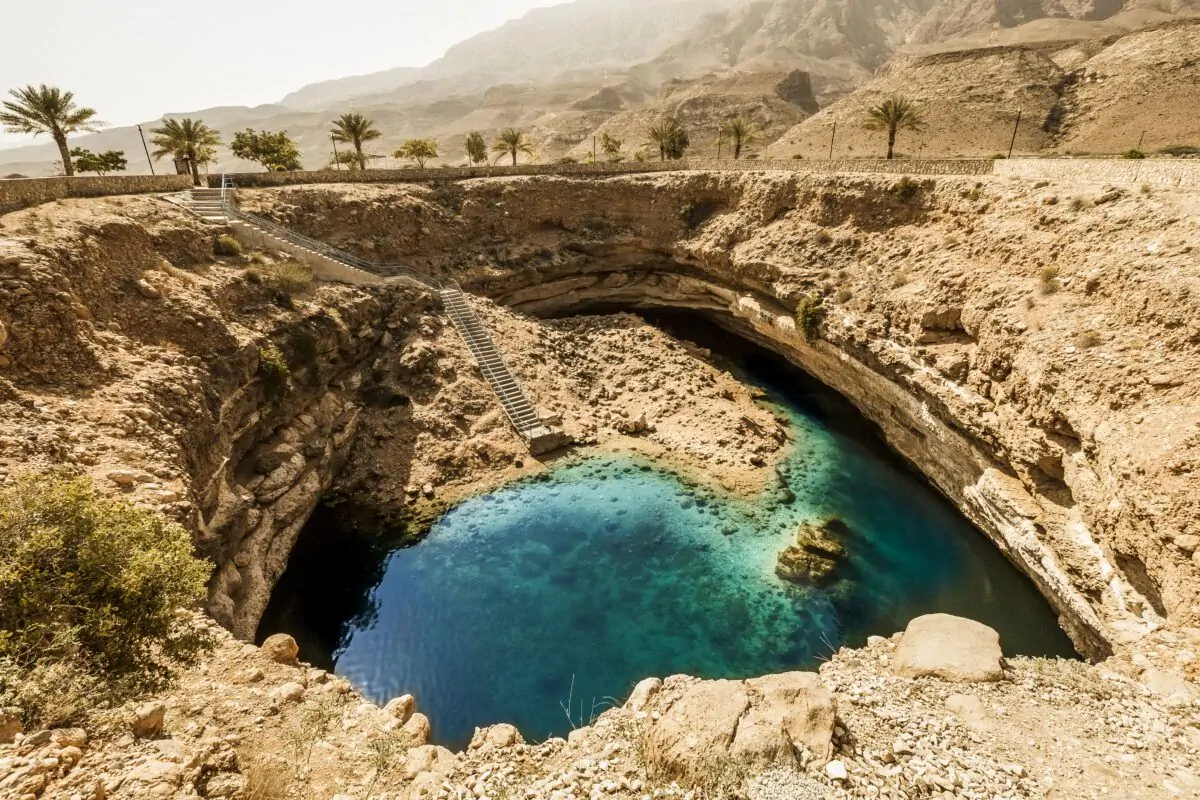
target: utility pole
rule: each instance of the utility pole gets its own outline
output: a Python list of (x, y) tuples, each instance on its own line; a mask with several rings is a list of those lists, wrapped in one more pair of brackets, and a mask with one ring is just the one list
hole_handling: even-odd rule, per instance
[(834, 119), (831, 137), (829, 155), (829, 160), (833, 159), (834, 144), (836, 135), (837, 125), (836, 119), (835, 121)]
[(717, 160), (721, 159), (722, 146), (723, 142), (723, 128), (719, 129), (718, 145)]
[(1012, 137), (1010, 141), (1010, 146), (1008, 150), (1007, 158), (1011, 158), (1017, 135), (1018, 129), (1022, 114), (1022, 109), (1019, 108), (1014, 127)]
[(152, 176), (156, 175), (154, 168), (146, 142), (142, 126), (140, 124), (136, 126), (144, 148)]
[(597, 164), (597, 137), (593, 135), (593, 164)]
[(340, 172), (340, 161), (336, 145), (336, 139), (335, 135), (331, 134), (331, 140), (333, 147), (335, 169)]

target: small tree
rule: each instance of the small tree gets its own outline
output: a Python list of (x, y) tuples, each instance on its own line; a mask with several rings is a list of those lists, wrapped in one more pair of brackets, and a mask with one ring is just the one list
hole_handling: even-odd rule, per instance
[(355, 159), (351, 164), (351, 168), (366, 170), (367, 157), (363, 149), (364, 143), (382, 138), (382, 133), (374, 127), (374, 122), (359, 113), (347, 113), (334, 120), (331, 131), (334, 141), (350, 144), (354, 151)]
[(235, 134), (231, 147), (232, 154), (238, 158), (258, 163), (269, 171), (296, 171), (302, 169), (298, 147), (285, 131), (274, 132), (268, 131), (258, 131), (248, 128)]
[(153, 142), (156, 148), (153, 155), (156, 160), (165, 155), (188, 160), (195, 184), (200, 184), (199, 165), (209, 163), (215, 156), (215, 148), (221, 144), (218, 131), (211, 129), (202, 121), (185, 118), (181, 120), (171, 119), (164, 119), (162, 126), (151, 130), (154, 135)]
[(483, 134), (474, 130), (466, 136), (465, 147), (467, 156), (470, 164), (475, 165), (481, 164), (486, 162), (488, 157), (487, 154), (488, 148)]
[(13, 101), (5, 101), (0, 112), (0, 124), (12, 133), (37, 135), (48, 133), (58, 147), (65, 175), (72, 177), (74, 170), (67, 143), (67, 136), (80, 131), (95, 132), (106, 123), (95, 120), (96, 110), (89, 108), (80, 108), (75, 104), (73, 93), (43, 84), (38, 87), (30, 85), (23, 88), (10, 90)]
[(865, 125), (868, 130), (887, 132), (888, 138), (887, 159), (893, 159), (896, 136), (899, 130), (906, 129), (919, 132), (925, 122), (917, 105), (905, 97), (895, 95), (868, 110), (869, 118)]
[(97, 154), (83, 148), (75, 148), (70, 151), (75, 170), (79, 172), (93, 172), (100, 176), (113, 172), (124, 171), (127, 167), (127, 160), (123, 151), (110, 150)]
[(524, 153), (533, 158), (536, 153), (521, 130), (513, 128), (507, 128), (500, 132), (492, 146), (492, 151), (499, 154), (498, 158), (507, 155), (511, 156), (512, 164), (516, 166), (519, 153)]
[(192, 662), (207, 649), (209, 639), (177, 618), (177, 609), (195, 605), (204, 598), (211, 565), (195, 557), (190, 536), (180, 525), (151, 510), (98, 496), (89, 478), (60, 473), (22, 476), (13, 486), (0, 490), (0, 658), (24, 668), (61, 662), (111, 678), (131, 678), (147, 689), (159, 685), (171, 676), (174, 664)]
[(734, 159), (739, 159), (745, 146), (759, 137), (760, 131), (754, 123), (742, 115), (729, 120), (722, 125), (721, 130), (722, 135), (729, 138), (733, 147)]
[(424, 169), (427, 161), (438, 157), (438, 145), (436, 141), (431, 139), (409, 139), (404, 142), (401, 147), (392, 154), (396, 159), (407, 159), (415, 162), (419, 168)]
[(605, 131), (600, 138), (600, 146), (605, 155), (606, 159), (611, 163), (615, 163), (622, 160), (621, 151), (624, 141)]
[(677, 119), (668, 116), (652, 126), (648, 129), (648, 135), (651, 142), (659, 148), (660, 160), (672, 159), (673, 160), (682, 158), (686, 150), (690, 145), (690, 138), (687, 132)]

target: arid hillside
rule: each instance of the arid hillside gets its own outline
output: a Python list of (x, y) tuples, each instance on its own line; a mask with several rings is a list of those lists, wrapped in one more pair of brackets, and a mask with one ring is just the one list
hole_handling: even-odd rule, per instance
[[(771, 90), (750, 91), (745, 85), (777, 73), (805, 72), (819, 106), (841, 116), (839, 126), (848, 133), (861, 107), (881, 93), (902, 90), (925, 99), (941, 119), (931, 124), (926, 154), (995, 153), (1017, 105), (1028, 102), (1032, 126), (1022, 140), (1025, 149), (1120, 153), (1138, 141), (1142, 119), (1153, 141), (1182, 145), (1195, 128), (1187, 113), (1194, 84), (1194, 36), (1186, 24), (1170, 35), (1152, 30), (1090, 65), (1083, 64), (1129, 30), (1197, 16), (1197, 1), (1057, 4), (1040, 0), (892, 0), (872, 5), (837, 0), (657, 0), (651, 3), (577, 1), (543, 9), (461, 43), (432, 65), (319, 83), (290, 94), (279, 103), (250, 108), (224, 107), (188, 112), (222, 132), (226, 140), (245, 127), (285, 130), (297, 141), (306, 168), (324, 168), (333, 156), (328, 137), (330, 120), (349, 109), (371, 116), (385, 136), (369, 146), (373, 166), (400, 166), (390, 155), (406, 138), (431, 137), (441, 144), (441, 163), (464, 163), (463, 138), (473, 130), (490, 137), (507, 126), (525, 128), (542, 161), (583, 154), (592, 137), (607, 130), (628, 141), (652, 119), (675, 112), (696, 126), (697, 154), (705, 156), (718, 120), (739, 114), (752, 115), (766, 132), (765, 146), (813, 112), (802, 103), (803, 116), (776, 101)], [(51, 144), (0, 150), (0, 174), (53, 175), (57, 153)], [(121, 127), (78, 138), (78, 145), (94, 150), (121, 149), (130, 154), (131, 172), (148, 173), (135, 127)], [(831, 118), (823, 115), (785, 137), (786, 149), (815, 157)], [(219, 148), (212, 171), (252, 171), (259, 168)], [(996, 60), (997, 47), (1031, 47), (1036, 54)], [(1044, 80), (1038, 54), (1058, 63), (1061, 71)], [(852, 136), (841, 154), (860, 155), (866, 143)], [(1151, 78), (1160, 92), (1143, 100), (1136, 88)], [(830, 106), (857, 89), (863, 92), (837, 111)], [(919, 57), (953, 52), (948, 61), (925, 62)], [(1057, 95), (1054, 116), (1047, 111), (1047, 91)]]
[(1166, 23), (1138, 32), (1093, 40), (993, 47), (897, 58), (873, 80), (790, 130), (772, 148), (773, 152), (799, 154), (806, 158), (827, 158), (834, 121), (838, 126), (834, 156), (882, 155), (886, 149), (886, 135), (864, 129), (868, 109), (891, 95), (904, 95), (920, 104), (924, 121), (920, 131), (901, 131), (897, 144), (901, 155), (982, 156), (1008, 152), (1018, 111), (1021, 115), (1014, 153), (1059, 152), (1067, 154), (1118, 153), (1139, 146), (1151, 153), (1173, 145), (1200, 146), (1200, 119), (1193, 111), (1200, 99), (1200, 20)]

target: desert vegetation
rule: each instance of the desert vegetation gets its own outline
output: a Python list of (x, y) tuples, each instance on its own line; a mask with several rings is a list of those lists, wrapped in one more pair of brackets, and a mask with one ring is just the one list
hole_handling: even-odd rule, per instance
[(82, 722), (90, 711), (169, 685), (179, 667), (196, 662), (209, 648), (209, 638), (177, 611), (195, 605), (202, 599), (211, 565), (193, 556), (191, 538), (183, 528), (154, 511), (99, 496), (90, 479), (66, 472), (27, 474), (0, 491), (0, 704), (19, 708), (29, 724), (58, 725)]
[[(333, 142), (350, 145), (352, 151), (346, 155), (346, 160), (338, 163), (344, 163), (351, 169), (366, 170), (369, 156), (364, 152), (364, 145), (368, 142), (380, 139), (384, 135), (375, 126), (374, 122), (360, 113), (345, 113), (333, 122), (333, 126), (330, 132)], [(335, 155), (335, 162), (340, 158)]]
[(8, 132), (35, 135), (48, 134), (58, 146), (64, 175), (74, 176), (75, 170), (68, 144), (68, 135), (80, 132), (95, 132), (105, 125), (97, 119), (97, 112), (93, 109), (76, 105), (73, 92), (42, 84), (36, 87), (31, 85), (9, 91), (12, 101), (5, 101), (0, 116), (0, 122)]
[(195, 184), (200, 184), (199, 166), (212, 161), (221, 142), (219, 132), (208, 127), (204, 122), (190, 118), (176, 119), (165, 119), (160, 127), (152, 129), (155, 160), (167, 155), (180, 159), (184, 159), (188, 162)]
[(232, 153), (235, 157), (258, 163), (269, 171), (292, 171), (302, 169), (299, 151), (295, 142), (285, 132), (257, 131), (248, 128), (235, 134), (230, 147)]
[(493, 143), (491, 148), (493, 152), (497, 154), (497, 160), (506, 156), (511, 157), (511, 164), (516, 166), (519, 154), (523, 153), (531, 157), (535, 157), (535, 152), (533, 147), (522, 130), (510, 127), (500, 131)]
[(868, 119), (864, 125), (869, 130), (887, 132), (887, 146), (886, 159), (893, 159), (897, 136), (900, 130), (920, 131), (925, 123), (920, 110), (914, 102), (905, 97), (897, 95), (889, 98), (868, 110)]

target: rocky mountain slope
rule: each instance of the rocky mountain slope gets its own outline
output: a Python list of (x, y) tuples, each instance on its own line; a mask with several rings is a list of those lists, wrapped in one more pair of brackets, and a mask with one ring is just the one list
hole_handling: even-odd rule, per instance
[[(756, 98), (728, 90), (728, 84), (799, 70), (807, 73), (822, 108), (860, 87), (865, 91), (844, 110), (856, 112), (871, 98), (899, 87), (926, 98), (943, 121), (927, 143), (939, 155), (997, 150), (1010, 104), (1030, 101), (1034, 115), (1044, 115), (1043, 64), (1015, 64), (971, 51), (1002, 46), (1032, 46), (1031, 61), (1039, 54), (1054, 58), (1044, 44), (1058, 41), (1074, 60), (1080, 51), (1096, 55), (1093, 39), (1200, 13), (1200, 0), (1058, 3), (1047, 0), (890, 0), (876, 5), (825, 0), (663, 0), (645, 3), (579, 0), (544, 9), (462, 43), (431, 65), (321, 83), (295, 91), (277, 105), (192, 111), (229, 137), (243, 127), (286, 129), (298, 142), (308, 168), (324, 167), (332, 155), (327, 134), (331, 118), (350, 108), (368, 113), (387, 135), (371, 151), (385, 157), (407, 137), (439, 138), (446, 163), (462, 162), (462, 139), (472, 129), (490, 135), (508, 125), (527, 128), (545, 161), (557, 158), (608, 129), (627, 139), (649, 119), (677, 111), (696, 121), (705, 146), (718, 119), (738, 113), (754, 114), (772, 139), (813, 111), (778, 105), (767, 91)], [(1187, 87), (1195, 84), (1186, 54), (1192, 43), (1184, 28), (1172, 35), (1151, 31), (1124, 56), (1118, 48), (1088, 74), (1109, 76), (1096, 96), (1073, 89), (1098, 88), (1072, 81), (1082, 65), (1065, 66), (1048, 88), (1059, 95), (1054, 144), (1075, 151), (1124, 151), (1137, 119), (1153, 121), (1165, 139), (1191, 136)], [(51, 144), (0, 150), (0, 174), (51, 175), (57, 153)], [(79, 144), (94, 150), (123, 149), (130, 155), (131, 171), (147, 172), (136, 130), (128, 127), (79, 138)], [(786, 148), (809, 154), (829, 118), (822, 118), (786, 140)], [(1166, 96), (1138, 109), (1135, 87), (1148, 77), (1165, 82)], [(913, 56), (962, 50), (949, 77)], [(214, 171), (256, 170), (220, 150)], [(1179, 59), (1155, 62), (1153, 52), (1180, 52)], [(1043, 146), (1033, 129), (1023, 142), (1030, 148)], [(954, 104), (959, 91), (973, 98), (964, 109)], [(861, 153), (863, 143), (848, 140), (846, 153)], [(678, 79), (692, 95), (681, 109), (681, 90)], [(1064, 125), (1076, 127), (1077, 134), (1063, 135)], [(896, 59), (881, 78), (875, 72)], [(1124, 94), (1108, 98), (1105, 86)]]
[(1052, 41), (1029, 45), (1002, 46), (895, 58), (876, 78), (789, 130), (771, 149), (810, 158), (827, 158), (835, 120), (838, 124), (834, 156), (880, 156), (887, 148), (884, 134), (864, 130), (868, 108), (897, 93), (920, 104), (925, 122), (919, 132), (901, 131), (897, 151), (905, 155), (982, 156), (1008, 152), (1018, 111), (1022, 114), (1014, 149), (1017, 154), (1054, 151), (1068, 154), (1117, 153), (1139, 146), (1152, 153), (1173, 145), (1200, 146), (1200, 121), (1190, 111), (1199, 100), (1196, 87), (1200, 84), (1200, 21), (1186, 20), (1162, 24), (1132, 33), (1075, 42)]

